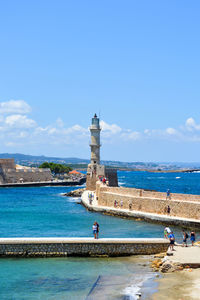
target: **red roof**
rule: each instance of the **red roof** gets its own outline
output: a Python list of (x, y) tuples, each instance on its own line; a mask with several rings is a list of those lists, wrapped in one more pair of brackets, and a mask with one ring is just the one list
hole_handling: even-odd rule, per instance
[(70, 170), (69, 174), (81, 174), (81, 173), (75, 170), (71, 171)]

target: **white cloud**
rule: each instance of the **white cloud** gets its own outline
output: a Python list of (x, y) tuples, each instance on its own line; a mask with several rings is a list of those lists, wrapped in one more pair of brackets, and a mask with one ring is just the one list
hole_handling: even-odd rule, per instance
[(136, 131), (132, 131), (128, 130), (129, 131), (123, 131), (120, 136), (122, 138), (127, 141), (135, 141), (140, 139), (141, 137), (142, 139), (142, 135), (141, 133)]
[(166, 133), (170, 135), (173, 135), (177, 134), (177, 131), (173, 128), (170, 127), (166, 129)]
[(9, 100), (11, 101), (4, 102), (0, 102), (0, 113), (3, 114), (26, 114), (31, 112), (31, 108), (30, 105), (23, 100)]
[(102, 129), (102, 131), (106, 131), (111, 133), (112, 134), (116, 134), (121, 132), (122, 130), (118, 125), (114, 124), (112, 124), (110, 125), (102, 120), (101, 122), (100, 120), (100, 125)]
[(187, 119), (185, 124), (187, 129), (187, 130), (191, 131), (194, 130), (198, 130), (196, 131), (200, 130), (200, 126), (198, 123), (197, 125), (194, 119), (190, 117), (190, 118)]
[[(63, 146), (65, 147), (74, 145), (77, 147), (88, 147), (90, 137), (90, 133), (88, 129), (83, 127), (78, 124), (68, 127), (66, 127), (62, 119), (60, 117), (54, 122), (45, 126), (37, 125), (36, 121), (28, 117), (25, 115), (31, 111), (31, 107), (23, 100), (11, 100), (9, 101), (0, 103), (0, 124), (0, 142), (6, 146), (13, 147), (24, 147), (24, 145), (31, 145), (49, 147), (52, 145), (56, 147)], [(130, 129), (125, 129), (116, 124), (109, 124), (102, 120), (100, 124), (102, 131), (101, 135), (102, 145), (107, 143), (115, 145), (122, 143), (133, 144), (143, 140), (162, 140), (188, 142), (200, 142), (200, 125), (191, 117), (186, 120), (185, 124), (177, 128), (169, 127), (162, 129), (151, 129), (147, 128), (141, 131)]]
[(33, 120), (26, 117), (28, 116), (22, 115), (16, 114), (18, 115), (13, 115), (7, 116), (5, 120), (5, 124), (10, 127), (21, 128), (29, 128), (34, 127), (36, 126), (36, 122)]

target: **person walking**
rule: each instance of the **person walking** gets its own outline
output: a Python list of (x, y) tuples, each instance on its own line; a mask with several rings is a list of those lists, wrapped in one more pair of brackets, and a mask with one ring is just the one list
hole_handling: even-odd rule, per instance
[(95, 240), (97, 237), (97, 224), (98, 223), (94, 222), (93, 226), (92, 226), (94, 238)]
[(171, 251), (175, 251), (174, 246), (175, 241), (175, 237), (172, 231), (169, 236), (170, 244), (170, 249)]
[(196, 235), (194, 231), (191, 231), (190, 235), (190, 239), (192, 243), (192, 246), (194, 246), (194, 243), (196, 239)]
[(183, 231), (183, 242), (182, 246), (184, 247), (184, 246), (188, 247), (187, 244), (188, 235), (186, 231), (183, 230), (182, 233)]

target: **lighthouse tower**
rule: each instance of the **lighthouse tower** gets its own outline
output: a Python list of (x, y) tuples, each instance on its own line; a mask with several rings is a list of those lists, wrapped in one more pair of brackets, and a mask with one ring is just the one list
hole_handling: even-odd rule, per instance
[(87, 172), (86, 189), (91, 191), (95, 191), (96, 189), (96, 181), (103, 177), (107, 179), (107, 184), (110, 186), (118, 186), (117, 171), (110, 168), (106, 168), (105, 166), (100, 164), (100, 146), (101, 148), (100, 139), (100, 134), (101, 130), (99, 122), (99, 119), (96, 114), (95, 114), (93, 118), (92, 119), (92, 123), (90, 127), (89, 127), (91, 135), (91, 140), (90, 144), (91, 152), (91, 160), (90, 164), (88, 164)]
[(93, 118), (92, 119), (92, 123), (90, 127), (91, 137), (91, 141), (90, 145), (91, 149), (91, 165), (97, 164), (98, 166), (100, 163), (100, 135), (101, 127), (100, 129), (99, 119), (96, 114), (95, 114)]

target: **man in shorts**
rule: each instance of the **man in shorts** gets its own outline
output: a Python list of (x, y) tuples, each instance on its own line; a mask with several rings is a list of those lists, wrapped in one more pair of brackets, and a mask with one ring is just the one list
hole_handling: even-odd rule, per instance
[(170, 249), (171, 251), (175, 251), (174, 246), (175, 241), (175, 237), (172, 231), (169, 235), (170, 245)]

